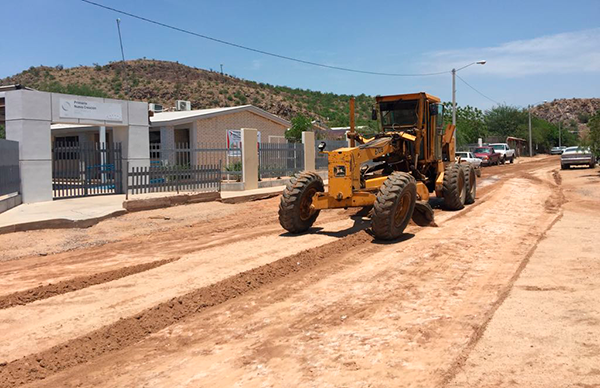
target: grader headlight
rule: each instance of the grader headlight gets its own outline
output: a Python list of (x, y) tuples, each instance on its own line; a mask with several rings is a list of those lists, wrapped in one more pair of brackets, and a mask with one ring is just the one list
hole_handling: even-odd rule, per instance
[(339, 166), (334, 166), (333, 170), (335, 178), (336, 177), (345, 177), (346, 175), (346, 166), (341, 165)]

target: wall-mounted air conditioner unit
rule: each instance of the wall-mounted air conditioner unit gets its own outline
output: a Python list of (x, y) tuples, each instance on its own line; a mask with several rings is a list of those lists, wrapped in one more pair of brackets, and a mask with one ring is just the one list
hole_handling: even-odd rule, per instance
[(190, 111), (191, 109), (191, 105), (190, 101), (178, 100), (176, 102), (176, 110), (179, 111)]
[(151, 103), (149, 103), (149, 110), (156, 113), (159, 113), (163, 111), (163, 106), (159, 104)]

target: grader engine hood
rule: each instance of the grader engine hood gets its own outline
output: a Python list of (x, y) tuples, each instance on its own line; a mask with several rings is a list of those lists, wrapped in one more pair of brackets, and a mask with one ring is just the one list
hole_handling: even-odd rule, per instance
[(403, 138), (410, 141), (414, 141), (415, 137), (412, 135), (404, 133), (398, 133), (393, 135), (377, 138), (369, 141), (357, 147), (349, 148), (342, 148), (332, 151), (327, 152), (329, 165), (328, 172), (329, 184), (328, 193), (324, 193), (315, 199), (317, 201), (339, 201), (350, 200), (356, 197), (356, 191), (361, 189), (361, 175), (360, 168), (363, 163), (377, 158), (394, 151), (397, 146), (399, 137)]

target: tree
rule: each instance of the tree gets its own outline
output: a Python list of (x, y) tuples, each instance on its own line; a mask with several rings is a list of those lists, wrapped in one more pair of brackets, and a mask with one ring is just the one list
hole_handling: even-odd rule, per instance
[(500, 137), (514, 136), (521, 137), (526, 137), (526, 133), (523, 133), (523, 125), (527, 125), (528, 121), (527, 113), (516, 107), (505, 105), (499, 105), (485, 112), (485, 120), (488, 131), (490, 135), (494, 135)]
[(600, 111), (598, 111), (589, 119), (588, 124), (589, 132), (584, 140), (584, 145), (589, 146), (596, 157), (600, 157)]
[(311, 119), (301, 114), (298, 114), (291, 119), (292, 126), (285, 133), (285, 137), (288, 141), (293, 142), (300, 142), (302, 137), (302, 132), (307, 131), (312, 131), (313, 127)]
[[(457, 106), (456, 122), (457, 128), (457, 143), (459, 146), (477, 142), (478, 138), (485, 138), (487, 131), (484, 112), (477, 108), (469, 106), (463, 107)], [(452, 122), (452, 107), (451, 103), (447, 102), (443, 103), (444, 109), (443, 119), (444, 127)]]

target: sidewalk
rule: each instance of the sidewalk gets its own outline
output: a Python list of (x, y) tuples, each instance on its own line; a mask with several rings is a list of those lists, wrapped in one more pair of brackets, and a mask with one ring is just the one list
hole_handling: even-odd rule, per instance
[[(202, 199), (198, 197), (206, 196), (210, 200), (219, 200), (218, 193), (210, 193), (182, 192), (178, 193), (166, 192), (162, 193), (155, 193), (131, 195), (127, 201), (125, 195), (111, 195), (57, 200), (30, 204), (23, 204), (0, 214), (0, 234), (29, 230), (63, 228), (82, 228), (89, 227), (107, 218), (123, 215), (130, 211), (137, 211), (206, 201), (206, 198)], [(276, 186), (254, 190), (238, 191), (224, 191), (220, 193), (222, 202), (232, 204), (268, 198), (279, 195), (286, 186)]]
[(83, 227), (88, 227), (106, 218), (127, 213), (123, 206), (125, 195), (108, 195), (91, 197), (67, 199), (29, 204), (23, 204), (0, 214), (0, 234), (18, 231), (52, 228)]

